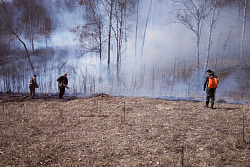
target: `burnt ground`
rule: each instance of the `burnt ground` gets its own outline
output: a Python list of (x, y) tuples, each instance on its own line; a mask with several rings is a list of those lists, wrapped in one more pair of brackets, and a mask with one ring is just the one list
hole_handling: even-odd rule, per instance
[(245, 167), (250, 166), (250, 109), (249, 105), (222, 103), (215, 103), (215, 109), (203, 108), (204, 102), (194, 101), (172, 101), (168, 100), (139, 97), (114, 97), (103, 94), (87, 98), (82, 98), (66, 97), (66, 100), (60, 100), (55, 96), (43, 96), (35, 99), (31, 99), (26, 95), (10, 94), (1, 94), (0, 105), (0, 167), (13, 166), (70, 166), (74, 167), (105, 166), (109, 167), (160, 166), (169, 166), (216, 167), (220, 166)]

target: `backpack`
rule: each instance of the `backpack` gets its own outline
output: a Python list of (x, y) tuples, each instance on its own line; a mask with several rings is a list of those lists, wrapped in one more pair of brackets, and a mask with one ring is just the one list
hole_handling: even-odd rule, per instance
[(212, 76), (210, 76), (209, 79), (208, 84), (208, 88), (217, 88), (218, 84), (218, 79), (216, 77)]

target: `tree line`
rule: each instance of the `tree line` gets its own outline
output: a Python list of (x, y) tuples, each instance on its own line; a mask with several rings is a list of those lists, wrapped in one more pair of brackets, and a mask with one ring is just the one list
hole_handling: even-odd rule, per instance
[[(117, 73), (119, 73), (122, 54), (126, 51), (126, 47), (124, 43), (134, 35), (135, 43), (135, 56), (137, 51), (138, 25), (138, 19), (140, 14), (140, 10), (139, 6), (144, 2), (140, 0), (64, 0), (67, 10), (73, 10), (79, 6), (83, 11), (82, 19), (84, 24), (75, 25), (69, 30), (74, 33), (80, 45), (82, 55), (89, 53), (97, 53), (101, 62), (105, 56), (109, 70), (111, 56), (115, 55)], [(246, 57), (247, 59), (247, 49), (245, 43), (245, 37), (247, 17), (249, 13), (249, 0), (163, 0), (155, 3), (167, 3), (173, 6), (174, 23), (182, 24), (195, 35), (196, 45), (196, 74), (200, 77), (200, 71), (206, 71), (211, 53), (211, 48), (214, 44), (213, 33), (220, 21), (222, 12), (225, 7), (234, 6), (238, 6), (239, 10), (239, 20), (241, 20), (241, 32), (239, 36), (240, 41), (239, 46), (240, 64), (243, 68), (247, 68)], [(43, 36), (47, 47), (47, 41), (50, 37), (51, 32), (57, 29), (57, 22), (55, 16), (47, 10), (51, 2), (55, 5), (63, 2), (59, 0), (54, 1), (42, 0), (14, 0), (10, 1), (0, 0), (0, 27), (1, 59), (4, 59), (4, 52), (11, 48), (10, 41), (15, 40), (22, 44), (27, 56), (31, 68), (34, 72), (34, 67), (29, 52), (35, 52), (34, 42), (36, 38)], [(200, 70), (200, 46), (201, 38), (207, 38), (206, 58), (203, 70)], [(143, 44), (145, 39), (148, 18), (151, 10), (152, 0), (151, 0), (147, 15), (145, 26)], [(204, 27), (209, 28), (208, 34), (204, 34)], [(140, 54), (143, 55), (143, 46)], [(132, 30), (136, 34), (131, 34)], [(57, 8), (62, 7), (58, 4)]]

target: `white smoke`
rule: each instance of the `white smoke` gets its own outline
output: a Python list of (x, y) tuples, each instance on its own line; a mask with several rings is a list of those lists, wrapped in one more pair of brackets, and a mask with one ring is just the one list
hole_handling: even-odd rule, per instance
[[(163, 0), (153, 1), (152, 7), (146, 31), (142, 58), (141, 53), (145, 26), (149, 8), (150, 1), (140, 2), (139, 11), (139, 21), (137, 45), (137, 56), (135, 56), (135, 15), (130, 19), (127, 24), (130, 29), (127, 42), (122, 43), (124, 52), (121, 57), (121, 63), (117, 70), (116, 57), (115, 41), (112, 42), (113, 48), (111, 57), (110, 72), (108, 71), (107, 60), (107, 53), (103, 53), (101, 62), (96, 53), (90, 54), (82, 54), (77, 39), (77, 35), (70, 31), (73, 27), (84, 25), (83, 11), (79, 5), (72, 3), (68, 7), (65, 0), (59, 1), (44, 0), (47, 11), (52, 19), (54, 29), (51, 33), (47, 42), (48, 47), (55, 48), (54, 62), (50, 63), (50, 73), (53, 73), (52, 80), (55, 80), (58, 75), (62, 75), (64, 72), (68, 72), (69, 82), (72, 88), (76, 88), (79, 93), (83, 91), (84, 83), (87, 88), (88, 93), (103, 92), (114, 95), (139, 96), (151, 96), (155, 97), (164, 96), (189, 97), (202, 97), (192, 87), (190, 82), (195, 79), (195, 75), (191, 73), (189, 78), (184, 79), (178, 78), (174, 78), (173, 72), (181, 69), (190, 64), (195, 64), (196, 58), (196, 37), (194, 33), (181, 24), (171, 23), (173, 17), (172, 13), (173, 7), (171, 3), (167, 3)], [(229, 45), (225, 53), (226, 57), (234, 50), (238, 49), (239, 38), (241, 28), (239, 24), (237, 13), (238, 9), (225, 9), (220, 17), (220, 21), (217, 25), (212, 37), (213, 43), (211, 53), (211, 58), (215, 58), (215, 53), (221, 53), (223, 44), (227, 37), (230, 27), (232, 27), (232, 34)], [(205, 59), (207, 42), (209, 27), (206, 27), (202, 35), (200, 53), (200, 68), (203, 69)], [(35, 42), (35, 48), (44, 48), (46, 40), (41, 38)], [(218, 98), (223, 91), (220, 86), (217, 93)], [(250, 32), (248, 28), (246, 31), (246, 39), (250, 37)], [(53, 87), (53, 91), (57, 91), (56, 82)], [(67, 62), (63, 68), (59, 69), (64, 62)], [(213, 70), (214, 66), (208, 65)], [(222, 81), (221, 85), (227, 82)], [(165, 83), (171, 83), (171, 86)], [(218, 44), (219, 39), (221, 46)], [(236, 87), (232, 83), (232, 87)], [(71, 93), (74, 89), (70, 89)]]

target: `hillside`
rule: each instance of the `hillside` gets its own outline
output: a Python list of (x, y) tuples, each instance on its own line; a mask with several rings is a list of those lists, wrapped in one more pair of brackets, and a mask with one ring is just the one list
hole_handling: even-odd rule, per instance
[(21, 98), (17, 96), (11, 99), (1, 96), (0, 121), (0, 166), (77, 166), (81, 167), (90, 166), (120, 166), (118, 167), (133, 166), (210, 166), (249, 166), (250, 134), (250, 113), (249, 105), (245, 105), (222, 103), (215, 103), (215, 110), (203, 108), (204, 102), (184, 101), (168, 101), (168, 100), (132, 97), (121, 98), (101, 94), (101, 95), (88, 98), (77, 99), (59, 100), (57, 98), (37, 99)]

